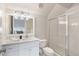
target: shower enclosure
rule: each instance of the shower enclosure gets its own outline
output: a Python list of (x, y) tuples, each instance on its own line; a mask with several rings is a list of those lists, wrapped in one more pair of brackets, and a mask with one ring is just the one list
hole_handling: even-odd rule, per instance
[(49, 47), (50, 47), (57, 53), (62, 56), (79, 56), (79, 11), (77, 12), (76, 12), (69, 14), (62, 15), (55, 18), (49, 19), (48, 23), (49, 21)]

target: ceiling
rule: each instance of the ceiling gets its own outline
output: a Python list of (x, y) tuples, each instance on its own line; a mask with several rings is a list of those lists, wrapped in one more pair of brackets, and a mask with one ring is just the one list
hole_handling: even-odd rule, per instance
[(6, 4), (4, 5), (8, 8), (16, 8), (16, 9), (20, 8), (21, 10), (21, 8), (26, 10), (30, 12), (42, 14), (43, 15), (47, 15), (49, 12), (50, 14), (50, 12), (55, 5), (55, 4), (46, 3), (42, 4), (42, 7), (40, 7), (40, 3), (8, 3), (10, 4)]
[(66, 8), (69, 8), (73, 6), (73, 3), (60, 3), (58, 4)]
[(22, 9), (28, 10), (29, 12), (38, 13), (44, 15), (48, 15), (51, 11), (52, 10), (55, 8), (56, 4), (62, 5), (60, 6), (67, 8), (69, 8), (73, 5), (70, 3), (61, 3), (63, 4), (59, 3), (40, 3), (42, 4), (38, 3), (3, 3), (5, 4), (0, 4), (0, 6), (4, 6), (3, 5), (7, 8), (11, 8)]

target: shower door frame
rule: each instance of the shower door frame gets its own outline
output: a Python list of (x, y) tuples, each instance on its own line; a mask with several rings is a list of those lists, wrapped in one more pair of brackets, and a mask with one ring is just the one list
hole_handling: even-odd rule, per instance
[(65, 16), (66, 23), (66, 27), (65, 36), (65, 56), (69, 56), (69, 24), (68, 15), (64, 14), (57, 17), (64, 17)]
[[(68, 15), (67, 15), (63, 14), (65, 15), (61, 15), (57, 17), (56, 17), (58, 20), (58, 17), (64, 17), (65, 16), (66, 23), (66, 27), (65, 36), (65, 56), (69, 56), (69, 24)], [(54, 19), (56, 18), (51, 18), (53, 19), (49, 19), (48, 21), (49, 29), (49, 41), (50, 39), (50, 21)], [(57, 28), (57, 30), (58, 30), (58, 29)]]
[(66, 30), (65, 41), (65, 49), (66, 47), (65, 51), (65, 55), (68, 56), (69, 56), (69, 24), (68, 15), (64, 15), (66, 16), (66, 22), (67, 20), (66, 25)]

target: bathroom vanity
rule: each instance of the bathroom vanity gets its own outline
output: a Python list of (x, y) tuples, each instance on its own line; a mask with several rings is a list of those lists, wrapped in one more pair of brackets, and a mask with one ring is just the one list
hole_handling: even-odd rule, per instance
[(4, 50), (5, 49), (6, 50), (4, 54), (2, 55), (7, 56), (39, 56), (39, 39), (38, 39), (34, 37), (30, 37), (32, 38), (27, 38), (23, 40), (15, 41), (7, 40), (9, 41), (2, 42), (2, 46)]
[(25, 15), (25, 12), (21, 11), (20, 11), (16, 10), (18, 11), (13, 11), (15, 13), (12, 13), (12, 11), (11, 12), (6, 14), (7, 19), (5, 19), (9, 22), (4, 24), (8, 26), (6, 27), (5, 25), (4, 28), (3, 28), (5, 32), (3, 34), (4, 39), (2, 39), (2, 41), (0, 43), (1, 48), (0, 53), (0, 55), (7, 56), (38, 56), (39, 54), (39, 39), (35, 37), (34, 33), (35, 35), (35, 21), (34, 17), (31, 16), (27, 16), (27, 12)]

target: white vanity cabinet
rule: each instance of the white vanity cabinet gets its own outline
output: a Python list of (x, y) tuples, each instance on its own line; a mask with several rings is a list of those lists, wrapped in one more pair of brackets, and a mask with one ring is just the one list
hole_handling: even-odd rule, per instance
[(24, 55), (31, 56), (38, 56), (39, 54), (39, 42), (37, 41), (32, 41), (30, 42), (19, 44), (19, 55), (22, 56), (26, 56)]
[(5, 54), (3, 55), (6, 56), (17, 56), (19, 53), (19, 47), (18, 49), (19, 45), (13, 44), (15, 45), (11, 44), (13, 45), (7, 45), (3, 46), (6, 50)]
[(39, 41), (37, 40), (33, 41), (30, 41), (24, 42), (13, 44), (6, 45), (2, 46), (6, 49), (6, 53), (3, 55), (8, 56), (39, 56)]

